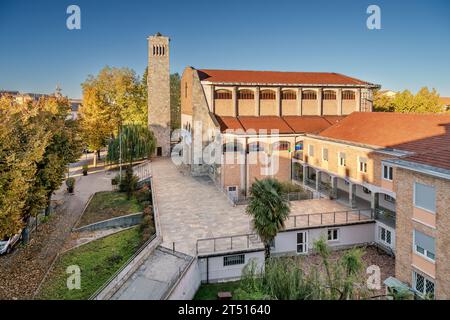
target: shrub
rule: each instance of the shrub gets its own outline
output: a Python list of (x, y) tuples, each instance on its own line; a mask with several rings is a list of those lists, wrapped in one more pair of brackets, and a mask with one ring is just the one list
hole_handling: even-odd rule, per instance
[(66, 180), (66, 185), (69, 192), (72, 193), (74, 189), (75, 185), (75, 179), (72, 177), (71, 177)]
[(126, 192), (127, 194), (127, 198), (130, 199), (134, 191), (136, 190), (138, 181), (138, 177), (133, 174), (133, 170), (131, 166), (128, 166), (126, 169), (125, 174), (122, 178), (119, 184), (119, 190), (122, 192)]
[(150, 200), (150, 191), (147, 185), (144, 185), (143, 187), (135, 192), (134, 195), (138, 201), (142, 203), (151, 201)]
[(142, 241), (144, 242), (148, 240), (155, 232), (154, 221), (153, 222), (152, 210), (150, 207), (146, 207), (143, 212), (143, 218), (139, 226), (141, 234), (142, 234)]

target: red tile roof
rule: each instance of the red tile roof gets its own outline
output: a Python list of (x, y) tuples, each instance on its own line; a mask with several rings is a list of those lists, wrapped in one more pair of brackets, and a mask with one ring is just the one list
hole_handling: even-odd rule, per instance
[(314, 72), (290, 72), (268, 71), (257, 71), (235, 70), (220, 70), (202, 69), (198, 71), (200, 80), (213, 82), (214, 83), (225, 83), (278, 84), (290, 84), (303, 85), (307, 84), (316, 85), (351, 85), (364, 86), (368, 85), (373, 86), (371, 83), (336, 73)]
[(392, 148), (407, 151), (414, 152), (414, 155), (406, 157), (407, 160), (435, 166), (442, 168), (450, 168), (450, 115), (442, 114), (412, 114), (390, 113), (376, 113), (354, 112), (338, 123), (322, 131), (319, 135), (323, 137), (381, 147)]
[(331, 117), (325, 116), (324, 117), (318, 116), (284, 116), (283, 118), (293, 130), (297, 133), (313, 133), (317, 134), (325, 129), (338, 122), (344, 118), (343, 116), (334, 116), (336, 117), (330, 116)]
[(327, 117), (315, 116), (285, 116), (281, 117), (275, 116), (241, 116), (237, 117), (227, 116), (221, 116), (215, 115), (218, 121), (222, 132), (229, 130), (244, 130), (242, 131), (255, 130), (257, 133), (261, 130), (265, 130), (269, 133), (274, 130), (278, 130), (279, 134), (300, 133), (318, 133), (326, 128), (327, 128), (344, 118), (345, 117), (333, 116)]
[(450, 104), (450, 97), (440, 97), (439, 99), (441, 103), (447, 106), (449, 106)]

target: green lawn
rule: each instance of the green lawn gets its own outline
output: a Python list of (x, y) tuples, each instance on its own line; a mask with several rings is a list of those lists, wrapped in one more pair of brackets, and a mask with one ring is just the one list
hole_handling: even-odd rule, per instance
[[(67, 252), (60, 256), (53, 269), (46, 280), (37, 296), (37, 299), (66, 300), (80, 300), (87, 299), (113, 275), (136, 251), (142, 243), (142, 237), (138, 227), (135, 227), (92, 242)], [(67, 286), (67, 280), (70, 275), (66, 273), (66, 268), (72, 265), (78, 265), (81, 270), (81, 289), (68, 290)]]
[(134, 197), (127, 201), (126, 193), (108, 191), (106, 192), (99, 192), (94, 195), (79, 222), (77, 226), (78, 227), (109, 219), (129, 214), (141, 212), (144, 210), (143, 205)]
[(225, 292), (223, 291), (231, 292), (234, 296), (234, 290), (238, 289), (239, 287), (240, 282), (238, 281), (234, 281), (236, 282), (217, 283), (213, 284), (207, 284), (201, 285), (196, 294), (194, 298), (194, 300), (217, 300), (217, 293), (220, 292)]

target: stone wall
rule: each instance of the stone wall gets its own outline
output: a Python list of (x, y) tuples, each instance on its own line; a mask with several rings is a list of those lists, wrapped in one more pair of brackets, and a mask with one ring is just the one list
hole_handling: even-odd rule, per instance
[(169, 38), (158, 35), (148, 37), (148, 77), (147, 81), (148, 85), (148, 125), (155, 135), (157, 142), (157, 150), (162, 147), (162, 156), (169, 156), (170, 150), (170, 136), (171, 132), (170, 123), (170, 83)]

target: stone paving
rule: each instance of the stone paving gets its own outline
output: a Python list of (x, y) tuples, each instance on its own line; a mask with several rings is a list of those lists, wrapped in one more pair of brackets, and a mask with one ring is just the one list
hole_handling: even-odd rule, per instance
[[(159, 214), (164, 247), (172, 249), (175, 242), (175, 250), (192, 255), (196, 253), (197, 239), (224, 237), (236, 235), (246, 235), (252, 233), (250, 226), (250, 218), (245, 213), (245, 205), (233, 206), (228, 200), (225, 194), (219, 190), (208, 177), (193, 177), (175, 166), (170, 159), (159, 158), (151, 162), (154, 187)], [(338, 223), (353, 222), (369, 218), (356, 212), (345, 212), (352, 209), (333, 200), (321, 199), (291, 201), (291, 216), (301, 214), (306, 215), (296, 219), (296, 227), (303, 227), (322, 224), (327, 225)], [(204, 241), (200, 243), (201, 251), (211, 251), (215, 247), (217, 251), (241, 248), (258, 246), (257, 239), (242, 237), (218, 239), (215, 244), (211, 241)], [(293, 228), (295, 220), (291, 218), (286, 221), (286, 228)], [(317, 213), (329, 212), (330, 214), (321, 216)]]
[(233, 206), (222, 192), (216, 188), (210, 179), (202, 177), (194, 178), (184, 173), (173, 164), (171, 160), (167, 159), (156, 159), (151, 163), (154, 186), (159, 214), (164, 247), (171, 248), (175, 242), (175, 250), (188, 254), (195, 254), (197, 239), (244, 234), (250, 233), (250, 219), (245, 213), (245, 206)]

